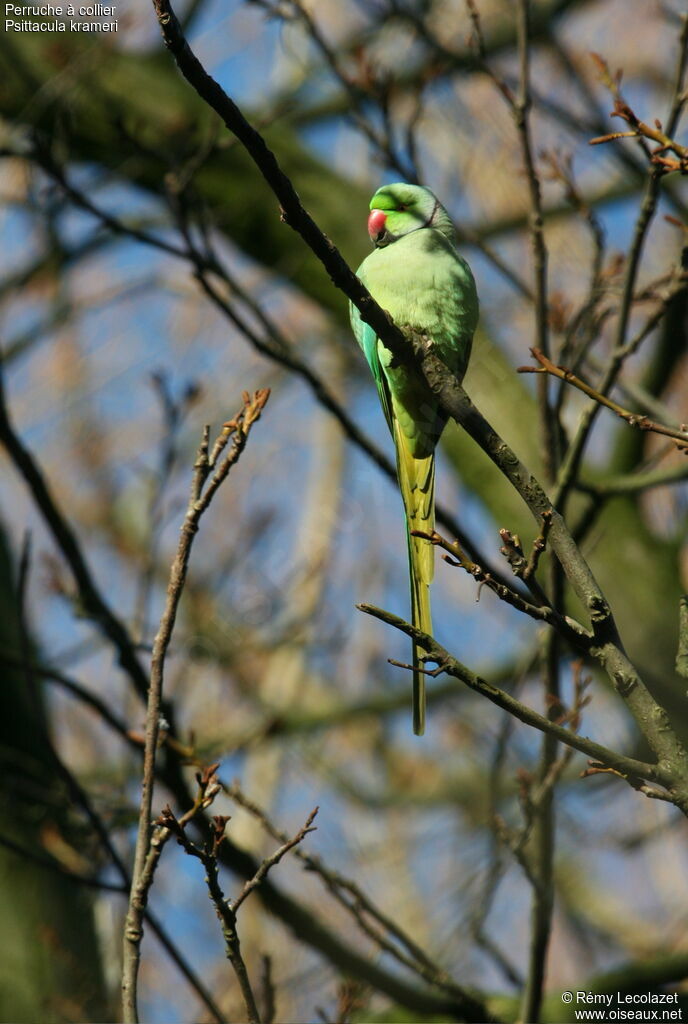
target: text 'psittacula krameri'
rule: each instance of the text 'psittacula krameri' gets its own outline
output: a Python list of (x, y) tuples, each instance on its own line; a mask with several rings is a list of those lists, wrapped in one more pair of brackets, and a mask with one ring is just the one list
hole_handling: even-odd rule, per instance
[[(430, 339), (441, 359), (460, 381), (465, 372), (478, 317), (478, 298), (471, 269), (455, 248), (455, 233), (448, 214), (431, 191), (424, 187), (399, 183), (382, 186), (371, 199), (368, 230), (375, 247), (356, 272), (379, 305), (390, 314), (400, 328), (410, 328)], [(406, 515), (408, 542), (412, 624), (426, 633), (432, 634), (429, 587), (433, 577), (434, 549), (430, 541), (410, 535), (412, 530), (434, 531), (435, 448), (447, 420), (436, 398), (414, 363), (400, 365), (352, 304), (350, 312), (353, 331), (372, 371), (380, 401), (395, 444), (398, 480)], [(420, 649), (413, 644), (413, 729), (420, 736), (425, 728), (425, 682), (420, 667)]]

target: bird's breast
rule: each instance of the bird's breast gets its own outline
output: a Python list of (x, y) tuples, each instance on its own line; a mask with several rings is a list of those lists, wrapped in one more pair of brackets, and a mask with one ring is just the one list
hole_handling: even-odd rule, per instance
[[(427, 336), (439, 347), (442, 356), (455, 373), (462, 376), (468, 359), (471, 339), (477, 323), (478, 303), (475, 285), (470, 269), (443, 234), (434, 230), (421, 230), (404, 236), (385, 248), (374, 250), (362, 264), (359, 274), (374, 298), (400, 326), (411, 326)], [(381, 351), (381, 363), (390, 363)]]

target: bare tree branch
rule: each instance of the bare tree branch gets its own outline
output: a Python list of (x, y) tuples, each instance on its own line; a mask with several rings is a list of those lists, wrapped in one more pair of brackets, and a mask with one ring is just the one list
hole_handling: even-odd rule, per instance
[(550, 375), (559, 379), (581, 391), (600, 405), (608, 408), (630, 425), (644, 431), (651, 432), (672, 438), (680, 451), (688, 452), (688, 430), (677, 429), (654, 421), (648, 417), (628, 410), (591, 386), (564, 367), (554, 364), (543, 352), (536, 348), (531, 348), (531, 354), (540, 363), (539, 367), (522, 366), (518, 368), (518, 372)]
[[(618, 753), (577, 734), (550, 720), (474, 674), (433, 639), (404, 620), (384, 610), (370, 605), (362, 604), (357, 606), (362, 611), (398, 629), (419, 644), (429, 655), (428, 660), (436, 663), (438, 667), (428, 674), (436, 675), (446, 673), (460, 680), (467, 686), (528, 725), (550, 734), (561, 742), (616, 770), (621, 777), (636, 779), (647, 778), (671, 789), (677, 781), (664, 765), (645, 763)], [(679, 806), (685, 802), (685, 797), (681, 796)], [(682, 807), (688, 815), (688, 808)]]
[[(124, 929), (122, 985), (123, 1016), (127, 1024), (138, 1022), (137, 985), (143, 918), (154, 869), (150, 864), (152, 798), (155, 775), (155, 760), (162, 709), (162, 694), (165, 660), (186, 578), (191, 548), (202, 516), (244, 449), (252, 426), (259, 419), (270, 393), (264, 389), (251, 397), (245, 392), (243, 409), (224, 426), (213, 447), (209, 453), (209, 428), (205, 429), (196, 460), (190, 498), (176, 555), (171, 567), (165, 606), (153, 647), (150, 684), (148, 692), (141, 804), (129, 906)], [(226, 456), (223, 451), (231, 437), (232, 445)]]

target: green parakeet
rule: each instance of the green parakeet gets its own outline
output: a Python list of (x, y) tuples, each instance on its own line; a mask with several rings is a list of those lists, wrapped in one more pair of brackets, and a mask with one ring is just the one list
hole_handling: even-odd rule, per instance
[[(389, 313), (400, 328), (411, 328), (430, 338), (441, 358), (460, 380), (465, 373), (478, 316), (478, 298), (471, 269), (455, 248), (455, 233), (448, 214), (431, 191), (424, 187), (397, 182), (380, 188), (371, 199), (368, 230), (375, 247), (356, 272), (379, 305)], [(405, 509), (408, 540), (412, 624), (427, 633), (432, 633), (429, 587), (433, 577), (434, 549), (430, 541), (412, 536), (411, 530), (434, 531), (435, 448), (447, 420), (419, 369), (396, 363), (389, 351), (352, 304), (350, 314), (353, 331), (372, 371), (380, 401), (395, 445), (398, 481)], [(413, 729), (420, 736), (425, 728), (425, 682), (420, 667), (420, 649), (413, 645)]]

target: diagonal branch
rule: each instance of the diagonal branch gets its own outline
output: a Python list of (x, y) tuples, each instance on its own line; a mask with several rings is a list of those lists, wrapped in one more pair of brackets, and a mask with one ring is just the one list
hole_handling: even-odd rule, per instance
[(368, 604), (359, 604), (358, 609), (394, 627), (408, 636), (428, 653), (428, 661), (435, 662), (438, 667), (432, 674), (446, 673), (457, 679), (521, 721), (543, 732), (551, 735), (563, 743), (616, 770), (621, 776), (634, 779), (649, 779), (669, 788), (673, 783), (673, 777), (666, 769), (658, 764), (649, 764), (616, 752), (552, 721), (475, 674), (432, 638), (397, 616), (387, 611)]

